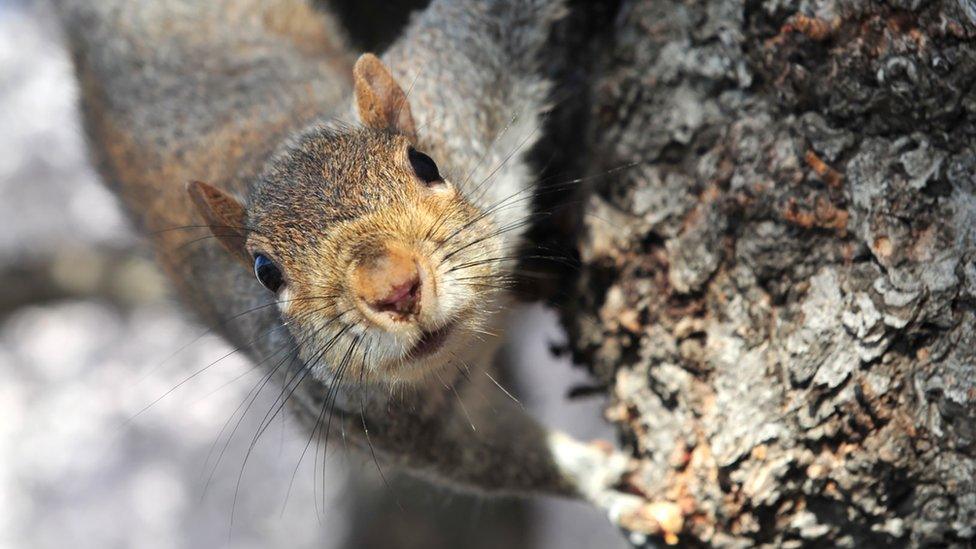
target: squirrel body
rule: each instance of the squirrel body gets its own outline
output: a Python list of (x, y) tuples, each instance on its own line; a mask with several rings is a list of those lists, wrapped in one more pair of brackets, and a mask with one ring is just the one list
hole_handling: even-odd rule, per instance
[(659, 534), (673, 529), (677, 513), (670, 505), (649, 503), (625, 478), (633, 465), (626, 456), (549, 431), (535, 422), (486, 375), (505, 324), (507, 267), (529, 214), (531, 175), (523, 156), (536, 139), (550, 89), (537, 65), (551, 26), (566, 11), (562, 3), (540, 0), (432, 1), (381, 59), (367, 53), (353, 63), (340, 30), (328, 15), (299, 0), (238, 0), (220, 3), (136, 0), (57, 0), (79, 76), (83, 117), (100, 171), (140, 229), (152, 239), (159, 261), (188, 305), (283, 384), (282, 397), (314, 435), (327, 437), (333, 414), (346, 436), (387, 462), (439, 482), (486, 493), (542, 493), (584, 498), (607, 511), (613, 521), (632, 530)]

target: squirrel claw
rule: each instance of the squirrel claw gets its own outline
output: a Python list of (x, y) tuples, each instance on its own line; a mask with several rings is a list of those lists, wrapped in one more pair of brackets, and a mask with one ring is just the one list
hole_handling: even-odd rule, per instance
[(610, 456), (617, 452), (616, 447), (610, 441), (603, 439), (597, 439), (590, 441), (589, 445), (604, 453), (605, 455)]
[(684, 526), (684, 520), (682, 510), (676, 503), (665, 501), (652, 502), (640, 496), (609, 490), (597, 499), (596, 503), (605, 509), (611, 522), (626, 531), (638, 534), (661, 536), (667, 544), (672, 545), (678, 542), (678, 534)]
[(677, 543), (678, 539), (677, 533), (681, 531), (684, 521), (681, 511), (677, 504), (670, 502), (653, 502), (649, 503), (643, 502), (635, 509), (627, 510), (619, 514), (614, 522), (626, 530), (633, 532), (652, 535), (661, 535), (667, 545), (673, 545)]
[(646, 490), (639, 481), (639, 461), (620, 452), (610, 443), (604, 440), (595, 440), (586, 445), (603, 459), (596, 460), (603, 463), (592, 472), (601, 471), (598, 484), (602, 486), (590, 495), (590, 499), (597, 505), (605, 510), (611, 522), (629, 533), (640, 535), (661, 536), (669, 546), (678, 543), (678, 534), (684, 526), (683, 512), (677, 503), (666, 501), (649, 501)]
[(583, 443), (559, 433), (554, 433), (550, 440), (552, 453), (562, 467), (567, 477), (572, 480), (579, 495), (605, 511), (614, 524), (637, 536), (644, 535), (661, 536), (667, 544), (678, 543), (677, 535), (684, 527), (684, 516), (680, 506), (675, 503), (661, 500), (650, 501), (647, 490), (640, 486), (638, 471), (640, 462), (602, 441)]

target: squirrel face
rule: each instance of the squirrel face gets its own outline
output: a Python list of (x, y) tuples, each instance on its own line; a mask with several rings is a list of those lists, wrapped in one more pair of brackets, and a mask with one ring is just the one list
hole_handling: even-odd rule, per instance
[[(352, 380), (415, 381), (452, 364), (474, 331), (478, 331), (498, 289), (500, 244), (490, 217), (466, 200), (430, 157), (416, 149), (412, 119), (400, 89), (378, 59), (363, 57), (356, 65), (357, 102), (364, 127), (335, 129), (317, 127), (305, 133), (274, 159), (251, 188), (246, 207), (222, 191), (202, 183), (190, 184), (191, 195), (219, 241), (256, 272), (258, 280), (276, 295), (281, 313), (298, 346), (300, 355), (314, 375), (325, 381), (338, 374)], [(363, 91), (362, 72), (373, 71)]]
[(283, 282), (276, 290), (283, 316), (304, 350), (306, 359), (336, 366), (345, 360), (351, 370), (366, 366), (365, 376), (378, 375), (395, 379), (410, 379), (451, 360), (462, 331), (477, 328), (479, 313), (491, 299), (482, 288), (498, 267), (493, 261), (466, 266), (499, 255), (498, 244), (489, 238), (454, 254), (456, 249), (495, 231), (490, 221), (460, 195), (451, 183), (441, 178), (435, 163), (414, 148), (404, 136), (367, 128), (346, 133), (317, 132), (305, 136), (276, 162), (265, 178), (251, 191), (246, 226), (253, 228), (245, 244), (250, 256), (266, 256), (280, 271)]

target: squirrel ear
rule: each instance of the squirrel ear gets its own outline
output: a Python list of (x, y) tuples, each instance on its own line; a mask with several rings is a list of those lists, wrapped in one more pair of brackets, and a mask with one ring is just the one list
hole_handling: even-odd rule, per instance
[(206, 183), (198, 181), (192, 181), (187, 184), (187, 190), (198, 212), (203, 218), (213, 235), (235, 258), (241, 261), (250, 269), (251, 259), (246, 250), (246, 236), (244, 226), (246, 214), (243, 205), (234, 197), (228, 193)]
[(392, 129), (414, 140), (417, 135), (410, 107), (406, 95), (383, 62), (372, 53), (365, 53), (358, 58), (353, 70), (356, 104), (359, 116), (364, 125), (377, 129)]

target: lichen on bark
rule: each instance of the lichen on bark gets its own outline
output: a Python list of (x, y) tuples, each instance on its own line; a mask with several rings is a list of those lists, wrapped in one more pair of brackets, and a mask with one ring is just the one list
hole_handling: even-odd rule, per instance
[(641, 477), (649, 490), (678, 502), (686, 516), (682, 542), (728, 547), (969, 545), (976, 540), (976, 93), (976, 8), (968, 1), (769, 0), (689, 2), (624, 0), (598, 47), (589, 44), (583, 166), (599, 180), (585, 202), (584, 228), (577, 242), (582, 268), (563, 304), (575, 356), (609, 386), (613, 401), (607, 412), (642, 459)]

